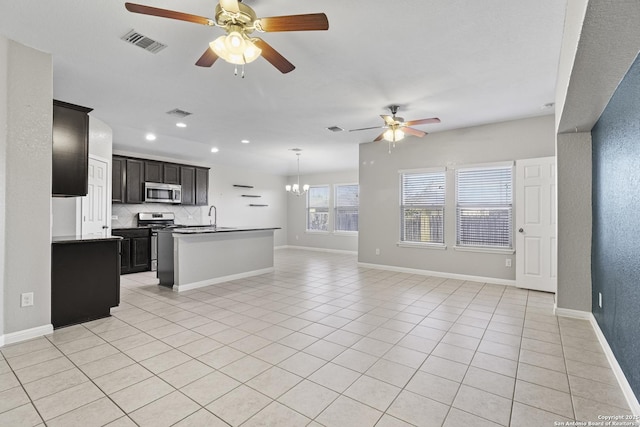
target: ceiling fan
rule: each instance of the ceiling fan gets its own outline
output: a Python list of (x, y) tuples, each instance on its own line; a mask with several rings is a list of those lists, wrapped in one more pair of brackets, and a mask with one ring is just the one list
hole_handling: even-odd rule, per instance
[(374, 129), (387, 129), (377, 137), (374, 141), (375, 142), (385, 139), (386, 141), (393, 142), (394, 146), (396, 141), (402, 140), (406, 134), (412, 135), (418, 137), (424, 137), (427, 133), (417, 129), (412, 128), (411, 126), (435, 123), (440, 123), (440, 118), (430, 118), (417, 120), (413, 120), (405, 122), (404, 118), (395, 116), (400, 106), (396, 105), (390, 105), (388, 107), (392, 115), (382, 115), (380, 116), (385, 122), (384, 126), (380, 126), (363, 128), (350, 130), (350, 132)]
[(250, 36), (254, 31), (269, 32), (327, 30), (329, 26), (327, 16), (323, 13), (281, 16), (258, 18), (253, 9), (237, 0), (220, 0), (215, 9), (215, 15), (213, 19), (197, 15), (126, 2), (125, 7), (130, 12), (179, 20), (209, 26), (215, 26), (223, 28), (226, 34), (209, 43), (209, 47), (195, 64), (199, 67), (211, 67), (217, 59), (221, 58), (230, 63), (238, 65), (249, 63), (262, 56), (282, 73), (287, 73), (294, 70), (295, 66), (291, 63), (265, 41), (260, 38)]

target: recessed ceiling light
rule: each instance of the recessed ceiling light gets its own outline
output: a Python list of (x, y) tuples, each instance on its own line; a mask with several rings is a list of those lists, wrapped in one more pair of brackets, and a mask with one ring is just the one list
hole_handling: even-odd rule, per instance
[(211, 152), (214, 153), (220, 152), (218, 151), (220, 150), (216, 147), (212, 147), (214, 148), (211, 148)]
[(242, 142), (240, 143), (246, 144), (250, 143), (250, 141), (246, 139), (244, 139), (240, 141)]
[(156, 139), (156, 135), (151, 133), (147, 133), (145, 137), (147, 141), (155, 141)]
[(176, 122), (176, 126), (180, 128), (186, 128), (187, 126), (186, 124), (182, 122), (178, 122), (177, 124)]

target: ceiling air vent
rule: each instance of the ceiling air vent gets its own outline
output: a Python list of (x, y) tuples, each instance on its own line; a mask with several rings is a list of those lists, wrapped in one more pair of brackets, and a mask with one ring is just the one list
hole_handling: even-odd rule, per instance
[(176, 117), (183, 118), (188, 116), (192, 114), (192, 113), (176, 108), (172, 110), (167, 112), (168, 115), (171, 115)]
[(134, 30), (128, 31), (128, 33), (121, 37), (121, 39), (128, 43), (135, 45), (155, 54), (167, 47), (167, 46), (150, 38), (139, 33)]
[(327, 129), (333, 132), (339, 132), (344, 131), (344, 129), (338, 126), (330, 126), (332, 127), (328, 127)]

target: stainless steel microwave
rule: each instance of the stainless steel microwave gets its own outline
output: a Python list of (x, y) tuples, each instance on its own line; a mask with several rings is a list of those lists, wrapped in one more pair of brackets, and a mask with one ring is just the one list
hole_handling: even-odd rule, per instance
[(145, 182), (144, 186), (145, 188), (145, 202), (166, 203), (181, 204), (181, 185), (168, 184), (151, 182)]

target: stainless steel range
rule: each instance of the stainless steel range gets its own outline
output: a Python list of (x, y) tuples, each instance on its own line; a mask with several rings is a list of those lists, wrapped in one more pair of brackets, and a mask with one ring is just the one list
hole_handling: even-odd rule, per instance
[(157, 241), (158, 235), (157, 230), (182, 227), (182, 225), (175, 224), (175, 214), (172, 212), (141, 212), (137, 214), (137, 223), (138, 227), (147, 227), (151, 228), (151, 271), (157, 271)]

